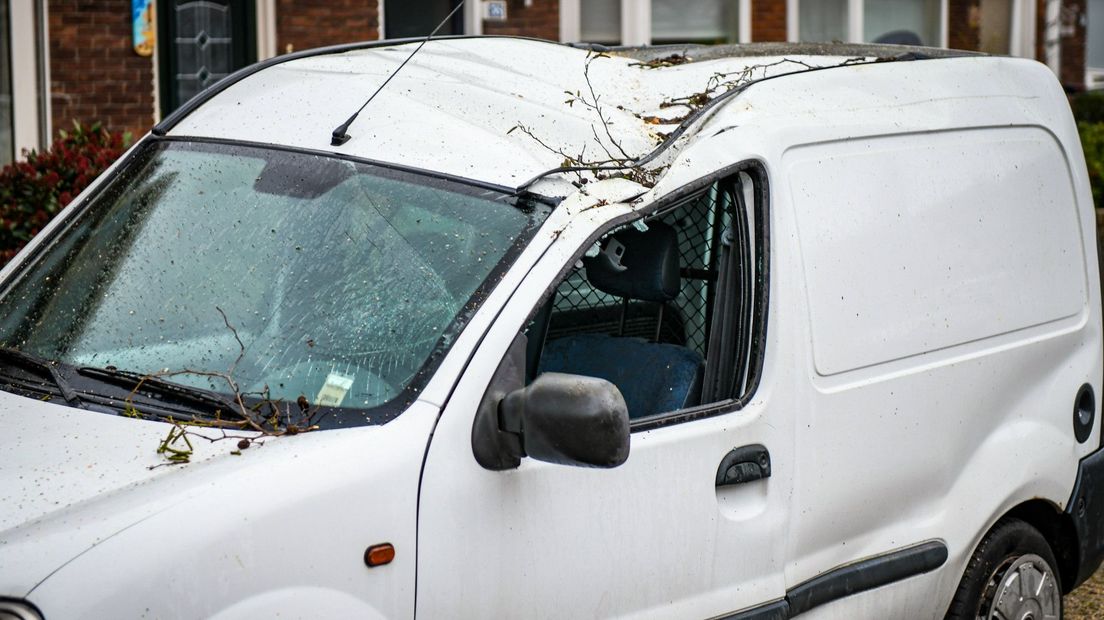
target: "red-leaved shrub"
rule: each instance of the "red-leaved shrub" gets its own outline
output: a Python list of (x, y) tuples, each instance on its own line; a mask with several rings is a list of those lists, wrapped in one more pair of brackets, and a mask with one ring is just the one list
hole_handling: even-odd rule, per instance
[(31, 239), (39, 232), (52, 217), (120, 156), (129, 142), (129, 136), (107, 131), (98, 123), (87, 126), (74, 122), (73, 131), (61, 131), (49, 149), (42, 152), (27, 151), (25, 161), (18, 161), (0, 169), (0, 265), (6, 263)]

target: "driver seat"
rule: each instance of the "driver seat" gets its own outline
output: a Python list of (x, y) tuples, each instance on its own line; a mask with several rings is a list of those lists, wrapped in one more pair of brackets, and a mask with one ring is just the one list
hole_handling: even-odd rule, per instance
[[(620, 390), (625, 400), (630, 418), (641, 418), (695, 405), (700, 398), (704, 363), (700, 354), (685, 347), (619, 335), (602, 334), (576, 334), (546, 342), (538, 372), (557, 372), (597, 377), (611, 382)], [(660, 303), (660, 324), (664, 305), (680, 294), (681, 282), (677, 232), (662, 222), (652, 222), (644, 233), (632, 227), (610, 236), (597, 256), (584, 258), (588, 282), (596, 289), (624, 299), (626, 307), (629, 299)]]

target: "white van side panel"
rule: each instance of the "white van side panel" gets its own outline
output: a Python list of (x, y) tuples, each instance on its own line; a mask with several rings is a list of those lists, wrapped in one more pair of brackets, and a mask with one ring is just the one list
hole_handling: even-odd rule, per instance
[[(804, 74), (758, 84), (712, 116), (702, 131), (714, 137), (683, 152), (654, 191), (660, 195), (695, 177), (693, 162), (713, 150), (748, 154), (765, 162), (771, 186), (772, 296), (768, 333), (786, 332), (805, 352), (781, 362), (805, 368), (807, 380), (786, 390), (796, 394), (794, 460), (776, 460), (775, 469), (794, 468), (791, 520), (786, 543), (786, 588), (791, 588), (835, 568), (924, 541), (943, 541), (950, 553), (945, 565), (932, 572), (818, 607), (807, 614), (810, 618), (942, 618), (972, 551), (993, 523), (1019, 503), (1037, 498), (1063, 509), (1074, 484), (1078, 460), (1100, 445), (1100, 415), (1089, 440), (1079, 445), (1073, 437), (1072, 418), (1075, 391), (1086, 382), (1101, 395), (1102, 361), (1100, 303), (1092, 200), (1077, 132), (1060, 86), (1044, 65), (1019, 59), (962, 58), (928, 62), (881, 64)], [(897, 205), (924, 206), (911, 202), (918, 183), (928, 195), (944, 197), (942, 217), (966, 226), (967, 240), (995, 230), (979, 253), (994, 251), (1017, 263), (1031, 260), (1075, 266), (1033, 277), (1018, 290), (1056, 291), (1057, 299), (1032, 300), (1032, 308), (1011, 307), (998, 324), (985, 321), (981, 339), (949, 346), (948, 339), (926, 346), (895, 325), (894, 319), (909, 320), (911, 306), (892, 297), (898, 316), (871, 317), (904, 345), (895, 352), (865, 351), (842, 334), (814, 326), (816, 309), (804, 308), (806, 320), (794, 322), (774, 313), (811, 298), (821, 268), (842, 272), (835, 260), (853, 260), (852, 269), (877, 272), (877, 262), (929, 259), (946, 268), (950, 253), (994, 277), (1009, 277), (992, 257), (970, 254), (956, 244), (959, 232), (914, 215), (913, 227), (928, 227), (929, 244), (881, 243), (882, 255), (865, 260), (847, 254), (846, 242), (836, 242), (837, 255), (805, 258), (807, 240), (838, 224), (830, 218), (846, 216), (826, 208), (822, 228), (812, 225), (783, 157), (834, 142), (837, 152), (864, 161), (860, 147), (883, 148), (903, 133), (912, 136), (908, 146), (930, 148), (958, 165), (914, 155), (910, 167), (871, 157), (887, 179), (876, 185), (895, 218)], [(952, 209), (950, 178), (962, 180), (963, 159), (980, 159), (979, 189), (955, 189), (977, 199), (994, 192), (1028, 197), (1056, 217), (1027, 213), (979, 223)], [(821, 195), (867, 195), (871, 187), (814, 170), (826, 187), (814, 188)], [(886, 286), (902, 288), (899, 280), (869, 284), (844, 272), (846, 282), (875, 294)], [(1039, 246), (1045, 235), (1067, 236), (1058, 254)], [(974, 298), (979, 305), (1007, 308), (1010, 294), (1003, 288), (999, 299)], [(958, 288), (964, 277), (939, 283), (968, 301), (970, 287)], [(917, 324), (931, 339), (941, 335), (937, 321)], [(814, 328), (819, 339), (844, 349), (813, 351)], [(816, 355), (825, 356), (834, 375), (822, 374)], [(1031, 245), (1018, 248), (1005, 238), (1031, 239)], [(1060, 288), (1048, 278), (1065, 278), (1073, 291)], [(1030, 174), (1013, 155), (1036, 163)], [(937, 275), (931, 263), (908, 267)], [(1037, 224), (1033, 229), (1013, 219), (1024, 217)], [(1012, 141), (1015, 153), (994, 145)], [(778, 417), (792, 414), (766, 404)], [(867, 348), (880, 349), (882, 342), (867, 341)], [(1034, 186), (1045, 182), (1052, 196)], [(1002, 212), (999, 204), (981, 215)], [(990, 149), (970, 146), (978, 139)], [(893, 221), (877, 224), (893, 231)]]
[(816, 144), (791, 149), (783, 156), (784, 181), (789, 183), (797, 213), (811, 319), (816, 373), (827, 376), (970, 343), (981, 347), (985, 338), (1041, 326), (1060, 327), (1060, 320), (1085, 314), (1088, 302), (1084, 252), (1069, 167), (1052, 134), (1036, 126), (910, 134)]

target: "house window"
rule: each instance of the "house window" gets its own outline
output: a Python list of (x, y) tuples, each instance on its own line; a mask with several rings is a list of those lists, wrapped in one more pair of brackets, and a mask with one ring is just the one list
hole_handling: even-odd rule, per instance
[(1014, 4), (1012, 0), (982, 0), (979, 9), (979, 51), (994, 54), (1010, 54), (1012, 47), (1012, 29)]
[(735, 43), (739, 41), (739, 2), (732, 0), (652, 0), (651, 39), (652, 44), (675, 43)]
[(581, 40), (588, 42), (610, 45), (618, 45), (621, 41), (621, 0), (580, 0), (580, 30)]
[(0, 166), (10, 163), (14, 157), (14, 143), (13, 108), (11, 70), (11, 36), (8, 1), (0, 1), (0, 33), (4, 34), (0, 42)]
[(915, 43), (917, 39), (922, 46), (939, 46), (941, 42), (941, 11), (940, 0), (865, 0), (863, 6), (863, 40), (868, 42)]
[(945, 45), (947, 0), (789, 0), (787, 6), (789, 40), (794, 41), (840, 41), (921, 45), (936, 47)]
[(561, 40), (567, 42), (581, 41), (606, 45), (632, 45), (698, 43), (708, 44), (750, 42), (750, 0), (560, 0), (561, 23)]
[(832, 41), (845, 41), (849, 39), (847, 31), (848, 27), (848, 0), (801, 0), (798, 9), (799, 13), (798, 20), (800, 27), (799, 37), (801, 41), (827, 42)]
[(1091, 88), (1099, 88), (1104, 87), (1104, 0), (1089, 0), (1087, 8), (1086, 48), (1087, 85)]

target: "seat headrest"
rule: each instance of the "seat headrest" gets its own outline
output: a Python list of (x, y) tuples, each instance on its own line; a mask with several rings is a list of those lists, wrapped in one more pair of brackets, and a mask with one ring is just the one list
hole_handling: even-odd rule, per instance
[(616, 233), (607, 238), (599, 255), (585, 258), (584, 263), (588, 280), (592, 286), (608, 294), (620, 297), (658, 302), (670, 301), (676, 297), (680, 290), (680, 265), (677, 233), (675, 229), (661, 222), (650, 222), (648, 230), (644, 232), (631, 228)]

